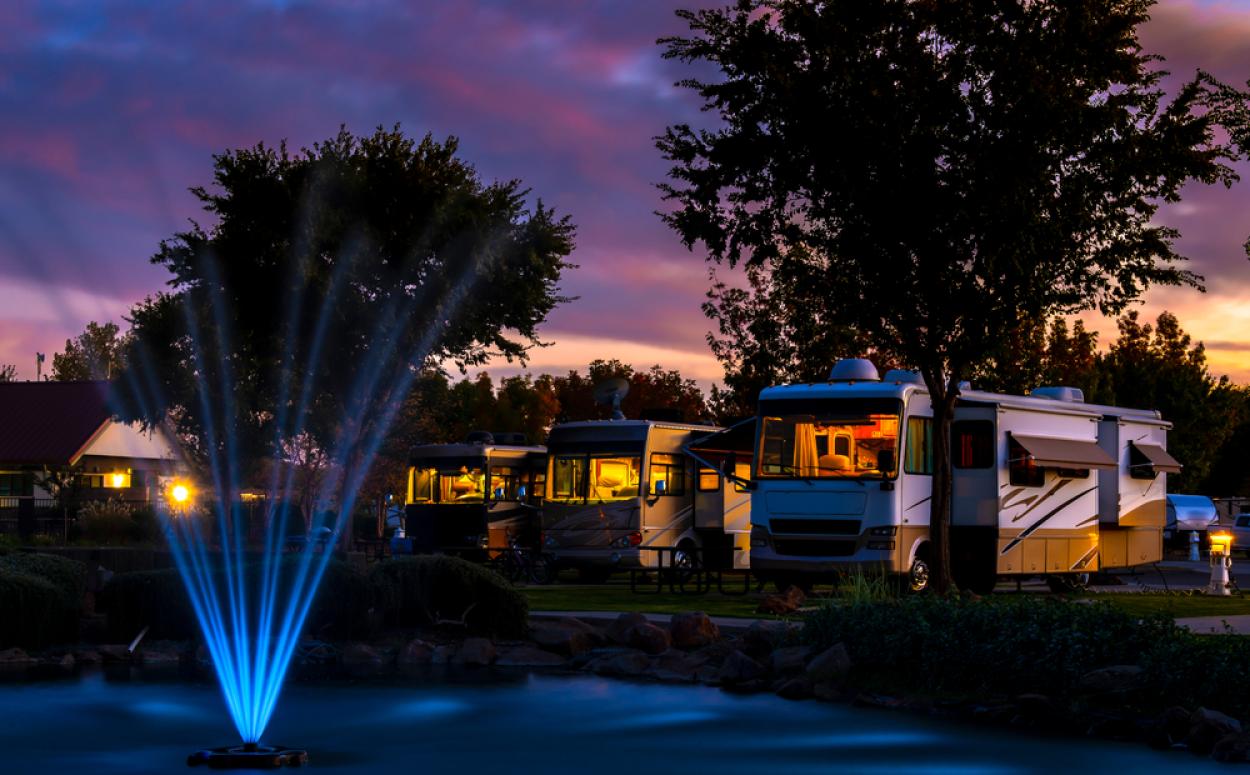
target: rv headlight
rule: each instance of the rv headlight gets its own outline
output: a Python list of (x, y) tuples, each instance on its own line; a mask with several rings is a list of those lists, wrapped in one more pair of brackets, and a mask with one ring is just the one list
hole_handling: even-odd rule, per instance
[(489, 535), (481, 535), (478, 539), (478, 544), (481, 549), (489, 549)]
[(867, 543), (867, 548), (871, 550), (895, 550), (895, 541), (891, 540), (889, 541), (871, 541)]
[(884, 536), (891, 537), (896, 535), (898, 530), (897, 526), (886, 526), (882, 527), (874, 527), (869, 530), (869, 535), (874, 536)]
[(762, 526), (753, 526), (751, 531), (750, 542), (752, 548), (766, 548), (769, 544), (769, 534), (766, 528)]

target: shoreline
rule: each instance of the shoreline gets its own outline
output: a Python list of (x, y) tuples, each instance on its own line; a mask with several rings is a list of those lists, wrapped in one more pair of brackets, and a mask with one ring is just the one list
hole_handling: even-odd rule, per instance
[[(926, 696), (857, 670), (841, 642), (818, 653), (801, 642), (801, 623), (757, 620), (724, 626), (700, 613), (672, 615), (664, 629), (658, 617), (635, 614), (595, 617), (593, 622), (552, 612), (533, 615), (528, 639), (494, 641), (445, 628), (386, 632), (368, 641), (302, 641), (293, 658), (288, 681), (303, 685), (344, 680), (417, 679), (452, 674), (478, 675), (487, 680), (507, 674), (595, 675), (618, 680), (709, 686), (740, 694), (772, 693), (783, 699), (817, 701), (908, 712), (956, 722), (1061, 737), (1075, 737), (1145, 744), (1157, 749), (1178, 749), (1223, 762), (1250, 762), (1250, 735), (1237, 720), (1212, 709), (1171, 707), (1155, 713), (1136, 704), (1134, 690), (1142, 669), (1131, 665), (1110, 666), (1084, 675), (1080, 697), (1053, 697), (1037, 693), (972, 696)], [(0, 650), (0, 682), (67, 679), (95, 669), (108, 673), (139, 669), (143, 677), (214, 682), (205, 647), (189, 641), (141, 642), (133, 653), (123, 644), (82, 644), (56, 646), (30, 655), (18, 649)]]

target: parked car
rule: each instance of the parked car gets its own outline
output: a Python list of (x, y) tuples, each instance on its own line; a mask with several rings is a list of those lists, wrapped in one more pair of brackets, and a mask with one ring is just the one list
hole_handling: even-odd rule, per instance
[(1245, 553), (1250, 557), (1250, 513), (1240, 513), (1233, 516), (1233, 527), (1231, 532), (1233, 537), (1231, 551), (1235, 552), (1240, 551)]

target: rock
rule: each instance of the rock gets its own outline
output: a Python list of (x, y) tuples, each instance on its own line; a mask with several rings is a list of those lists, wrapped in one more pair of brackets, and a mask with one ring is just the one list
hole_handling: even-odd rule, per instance
[[(331, 644), (320, 641), (311, 640), (302, 642), (298, 645), (297, 656), (297, 663), (307, 665), (326, 665), (338, 662), (340, 654), (338, 650)], [(205, 656), (202, 661), (208, 661), (207, 649), (204, 648)]]
[(813, 698), (813, 684), (805, 677), (798, 677), (786, 680), (776, 689), (776, 694), (782, 698), (796, 700)]
[(783, 616), (795, 614), (807, 599), (805, 594), (798, 586), (790, 586), (782, 593), (766, 595), (757, 608), (755, 612)]
[(555, 622), (540, 622), (531, 627), (530, 637), (533, 642), (544, 649), (568, 656), (575, 656), (591, 650), (604, 642), (603, 635), (589, 625), (574, 618), (565, 618)]
[(782, 622), (772, 622), (756, 621), (751, 624), (742, 637), (744, 651), (751, 656), (760, 659), (766, 658), (776, 649), (784, 645), (790, 634), (787, 624)]
[(494, 644), (488, 639), (480, 637), (472, 637), (466, 639), (452, 660), (453, 664), (475, 667), (487, 667), (495, 661), (497, 654)]
[(71, 654), (65, 654), (57, 663), (62, 670), (71, 671), (76, 667), (76, 662), (75, 657)]
[(457, 650), (455, 646), (450, 644), (443, 644), (436, 646), (431, 656), (431, 664), (438, 665), (446, 665), (450, 663), (455, 655)]
[(509, 667), (550, 667), (563, 666), (566, 662), (565, 658), (557, 654), (526, 644), (506, 648), (500, 651), (495, 661), (495, 665)]
[(677, 648), (685, 650), (698, 649), (712, 643), (720, 638), (719, 628), (707, 615), (701, 612), (674, 614), (671, 619), (669, 629), (672, 645)]
[(697, 655), (677, 650), (670, 649), (653, 660), (646, 674), (658, 680), (669, 682), (688, 683), (698, 680), (699, 671), (706, 665), (706, 660)]
[(651, 655), (661, 654), (669, 649), (670, 641), (668, 632), (648, 622), (642, 622), (631, 626), (625, 634), (626, 646), (640, 650)]
[(804, 671), (811, 652), (810, 647), (803, 646), (782, 647), (773, 651), (770, 659), (773, 672), (779, 675), (785, 675)]
[(82, 665), (98, 665), (102, 663), (102, 658), (99, 652), (93, 649), (82, 649), (74, 653), (76, 663)]
[(180, 664), (180, 656), (177, 652), (168, 649), (154, 648), (145, 648), (139, 650), (135, 657), (136, 660), (141, 662), (145, 667), (171, 667)]
[(1193, 752), (1204, 756), (1212, 753), (1216, 744), (1223, 739), (1243, 730), (1239, 721), (1221, 712), (1205, 708), (1199, 708), (1190, 717), (1190, 728), (1183, 741), (1186, 746)]
[(129, 663), (134, 661), (134, 655), (126, 645), (116, 644), (105, 644), (97, 647), (97, 651), (101, 656), (103, 663)]
[(1078, 686), (1083, 691), (1096, 694), (1121, 693), (1132, 691), (1140, 687), (1144, 679), (1144, 672), (1141, 667), (1134, 665), (1116, 665), (1095, 670), (1088, 672), (1079, 679)]
[(636, 677), (644, 674), (651, 667), (651, 658), (642, 652), (634, 649), (625, 649), (609, 654), (595, 659), (587, 665), (587, 669), (597, 674), (602, 675), (620, 677)]
[(1242, 763), (1250, 761), (1250, 732), (1243, 731), (1228, 734), (1216, 742), (1211, 753), (1212, 758), (1217, 761), (1229, 763)]
[(831, 682), (817, 682), (812, 685), (812, 693), (815, 698), (824, 701), (844, 701), (851, 698), (846, 691), (844, 691), (840, 684)]
[(732, 686), (763, 679), (767, 674), (768, 670), (764, 666), (741, 651), (737, 650), (731, 652), (719, 669), (718, 674), (721, 683)]
[(404, 645), (400, 650), (397, 656), (397, 664), (402, 667), (412, 667), (429, 665), (432, 661), (435, 648), (432, 644), (419, 639), (413, 639)]
[(649, 624), (648, 618), (641, 613), (622, 613), (606, 628), (606, 635), (611, 641), (619, 645), (628, 645), (627, 639), (629, 630), (639, 624)]
[(383, 665), (388, 661), (382, 652), (372, 646), (362, 643), (354, 642), (346, 645), (341, 652), (341, 660), (344, 664), (353, 665)]
[(23, 650), (19, 648), (10, 648), (0, 652), (0, 666), (22, 666), (30, 664), (34, 664), (37, 660), (29, 655)]
[(806, 668), (806, 675), (814, 683), (821, 683), (840, 682), (851, 669), (851, 660), (843, 643), (837, 643), (811, 659)]
[(1185, 708), (1178, 706), (1173, 706), (1168, 708), (1152, 721), (1148, 730), (1147, 737), (1148, 744), (1157, 749), (1168, 749), (1183, 742), (1190, 729), (1192, 713)]

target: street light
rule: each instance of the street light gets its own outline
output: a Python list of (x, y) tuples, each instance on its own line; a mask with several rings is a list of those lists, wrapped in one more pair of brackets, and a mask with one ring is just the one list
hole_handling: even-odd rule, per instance
[(1206, 594), (1224, 596), (1230, 595), (1232, 558), (1231, 553), (1232, 535), (1224, 532), (1214, 532), (1209, 534), (1211, 577)]

